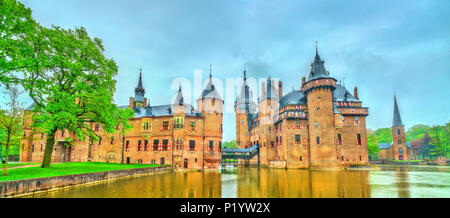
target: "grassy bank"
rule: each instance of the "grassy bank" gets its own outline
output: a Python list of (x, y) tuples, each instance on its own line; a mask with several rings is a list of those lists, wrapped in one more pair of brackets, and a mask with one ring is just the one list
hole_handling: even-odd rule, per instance
[(391, 160), (394, 162), (422, 162), (425, 160)]
[(0, 181), (18, 180), (25, 179), (38, 178), (47, 177), (68, 175), (75, 174), (80, 174), (98, 172), (118, 170), (125, 169), (130, 169), (148, 167), (156, 167), (161, 165), (143, 164), (122, 164), (108, 163), (86, 162), (71, 162), (67, 163), (58, 163), (52, 164), (50, 168), (42, 168), (39, 166), (11, 169), (7, 171), (9, 175), (5, 176), (0, 176)]
[[(39, 163), (8, 163), (8, 169), (10, 168), (23, 166), (32, 165), (39, 165)], [(3, 170), (5, 164), (1, 163), (0, 164), (0, 170)]]

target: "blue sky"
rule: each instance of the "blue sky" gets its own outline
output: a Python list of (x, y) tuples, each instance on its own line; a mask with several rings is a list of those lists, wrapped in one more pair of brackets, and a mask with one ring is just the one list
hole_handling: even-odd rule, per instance
[[(407, 128), (420, 123), (431, 125), (450, 121), (450, 90), (447, 86), (450, 80), (450, 0), (424, 1), (297, 1), (261, 1), (251, 0), (239, 1), (191, 0), (187, 1), (99, 0), (92, 1), (84, 0), (23, 0), (24, 5), (32, 9), (34, 18), (45, 26), (56, 25), (68, 28), (84, 26), (92, 36), (103, 39), (107, 57), (113, 58), (119, 66), (118, 84), (115, 100), (118, 105), (127, 105), (129, 97), (134, 95), (134, 88), (137, 84), (139, 68), (143, 69), (143, 83), (152, 105), (169, 104), (178, 89), (171, 84), (175, 78), (184, 77), (193, 81), (193, 72), (197, 69), (203, 70), (203, 78), (207, 79), (209, 64), (213, 64), (213, 76), (223, 80), (242, 76), (242, 70), (246, 64), (249, 77), (261, 78), (270, 75), (283, 81), (284, 94), (300, 86), (301, 76), (307, 76), (314, 56), (315, 40), (319, 41), (319, 52), (332, 76), (339, 80), (344, 80), (348, 90), (352, 92), (354, 86), (358, 86), (360, 98), (370, 111), (366, 126), (373, 129), (392, 126), (393, 94), (396, 90), (402, 119)], [(232, 140), (235, 134), (233, 113), (224, 113), (224, 141)]]

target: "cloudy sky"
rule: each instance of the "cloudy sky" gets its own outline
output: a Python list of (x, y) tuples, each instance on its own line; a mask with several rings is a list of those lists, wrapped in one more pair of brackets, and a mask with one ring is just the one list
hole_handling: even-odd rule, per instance
[[(143, 69), (143, 82), (152, 105), (166, 104), (171, 102), (178, 86), (173, 82), (177, 78), (185, 78), (190, 81), (194, 81), (194, 70), (202, 70), (204, 80), (208, 77), (209, 65), (213, 64), (213, 76), (225, 82), (226, 78), (239, 78), (246, 65), (249, 77), (260, 78), (270, 75), (283, 81), (284, 94), (300, 87), (301, 77), (308, 74), (314, 55), (315, 41), (319, 41), (319, 53), (325, 61), (325, 66), (336, 79), (344, 81), (347, 88), (352, 91), (354, 86), (358, 86), (360, 98), (370, 109), (370, 115), (367, 119), (368, 128), (390, 127), (392, 123), (393, 93), (396, 92), (403, 121), (407, 128), (419, 123), (431, 125), (450, 121), (450, 90), (447, 86), (450, 80), (450, 0), (422, 1), (317, 1), (277, 1), (245, 0), (241, 1), (197, 0), (182, 1), (168, 0), (161, 1), (141, 0), (21, 0), (25, 5), (32, 9), (34, 18), (44, 26), (55, 25), (70, 28), (84, 26), (93, 37), (101, 38), (104, 42), (107, 57), (113, 58), (119, 66), (118, 84), (115, 100), (118, 105), (127, 105), (129, 97), (134, 95), (134, 89), (137, 84), (139, 68)], [(234, 113), (224, 113), (224, 141), (235, 138)], [(227, 100), (226, 107), (233, 104)], [(192, 100), (199, 96), (192, 95)]]

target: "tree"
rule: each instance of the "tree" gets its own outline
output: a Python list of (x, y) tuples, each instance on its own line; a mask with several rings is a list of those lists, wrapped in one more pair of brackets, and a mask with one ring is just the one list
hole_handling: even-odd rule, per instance
[(231, 140), (233, 141), (225, 142), (223, 144), (223, 148), (229, 149), (232, 148), (237, 148), (237, 143), (235, 139)]
[(391, 143), (392, 141), (392, 129), (390, 128), (381, 128), (376, 130), (375, 129), (375, 134), (377, 138), (379, 143)]
[(367, 136), (368, 156), (369, 154), (372, 158), (373, 161), (374, 157), (378, 157), (377, 156), (380, 151), (378, 144), (378, 140), (376, 135), (374, 134), (376, 133), (368, 133)]
[(8, 107), (5, 109), (0, 109), (0, 128), (4, 130), (4, 137), (0, 137), (0, 142), (1, 146), (5, 145), (5, 163), (3, 172), (3, 176), (9, 174), (7, 169), (9, 154), (10, 146), (14, 144), (20, 144), (22, 128), (21, 127), (23, 120), (23, 111), (22, 102), (19, 101), (19, 97), (20, 93), (16, 87), (11, 86), (3, 93), (8, 97), (6, 105)]
[(448, 130), (446, 127), (449, 125), (447, 124), (444, 126), (440, 126), (438, 125), (434, 126), (430, 129), (431, 137), (430, 145), (432, 146), (430, 155), (437, 157), (447, 157), (447, 153), (448, 153), (447, 149), (448, 137)]
[(122, 138), (121, 158), (121, 162), (122, 164), (124, 163), (125, 135), (127, 131), (128, 130), (132, 128), (132, 125), (129, 124), (128, 120), (134, 116), (134, 111), (128, 108), (124, 109), (122, 109), (118, 110), (116, 115), (120, 126), (117, 126), (121, 128), (120, 131)]
[(405, 134), (407, 142), (408, 141), (419, 140), (423, 138), (426, 132), (430, 131), (430, 127), (426, 125), (420, 124), (418, 124), (411, 127), (407, 130)]
[(46, 28), (39, 25), (31, 16), (31, 10), (27, 8), (21, 3), (14, 0), (1, 0), (0, 5), (0, 84), (8, 86), (11, 84), (18, 84), (19, 80), (18, 75), (14, 73), (34, 70), (35, 71), (44, 72), (49, 65), (48, 61), (48, 44), (45, 35)]

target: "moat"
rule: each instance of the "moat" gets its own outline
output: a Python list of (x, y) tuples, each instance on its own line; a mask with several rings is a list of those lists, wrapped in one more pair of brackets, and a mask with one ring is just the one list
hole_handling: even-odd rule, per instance
[(221, 198), (264, 198), (268, 197), (279, 198), (380, 198), (450, 197), (450, 166), (404, 166), (378, 165), (379, 170), (292, 170), (257, 168), (240, 168), (227, 172), (210, 171), (184, 172), (175, 172), (115, 180), (103, 183), (69, 188), (58, 191), (47, 192), (25, 196), (40, 198), (167, 198)]

